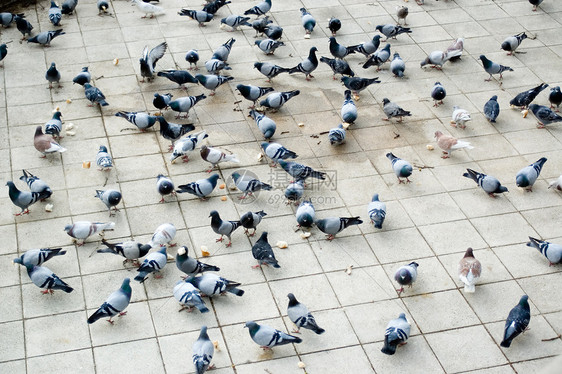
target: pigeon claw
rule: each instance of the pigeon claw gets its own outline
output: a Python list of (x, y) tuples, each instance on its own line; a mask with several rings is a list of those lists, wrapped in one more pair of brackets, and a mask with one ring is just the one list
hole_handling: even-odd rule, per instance
[(110, 317), (109, 319), (105, 320), (112, 325), (114, 324), (114, 322)]
[(399, 297), (404, 290), (404, 287), (402, 287), (398, 289), (395, 290), (398, 292), (398, 295)]
[(261, 264), (257, 263), (259, 264), (251, 266), (252, 269), (256, 269), (261, 267)]
[(227, 248), (232, 246), (232, 242), (230, 240), (229, 243), (226, 244), (226, 246)]

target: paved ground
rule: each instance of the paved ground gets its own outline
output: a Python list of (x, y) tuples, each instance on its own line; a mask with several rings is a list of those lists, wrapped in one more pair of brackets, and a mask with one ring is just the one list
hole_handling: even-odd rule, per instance
[[(219, 170), (224, 181), (238, 167), (249, 169), (264, 181), (278, 183), (286, 177), (258, 159), (262, 137), (234, 88), (237, 83), (267, 84), (252, 66), (255, 61), (272, 61), (282, 66), (294, 66), (316, 45), (320, 55), (329, 56), (327, 18), (337, 15), (344, 23), (337, 41), (348, 45), (370, 40), (377, 24), (394, 23), (396, 1), (324, 0), (274, 0), (271, 18), (284, 28), (285, 46), (269, 57), (254, 47), (253, 29), (230, 33), (219, 28), (219, 19), (229, 14), (241, 14), (256, 2), (233, 0), (205, 29), (176, 13), (182, 7), (200, 9), (202, 0), (161, 0), (167, 13), (154, 19), (141, 19), (141, 13), (127, 1), (112, 1), (111, 16), (98, 17), (94, 0), (80, 0), (76, 15), (62, 18), (66, 34), (54, 40), (50, 48), (19, 42), (20, 33), (13, 27), (1, 31), (2, 42), (12, 41), (0, 75), (0, 174), (2, 181), (18, 180), (22, 167), (43, 178), (55, 191), (50, 201), (55, 209), (47, 214), (44, 202), (34, 205), (30, 216), (18, 217), (6, 193), (1, 197), (0, 232), (3, 239), (0, 255), (0, 372), (106, 373), (111, 372), (192, 373), (191, 347), (202, 324), (208, 324), (210, 337), (220, 345), (215, 355), (216, 373), (303, 373), (298, 361), (306, 363), (306, 373), (438, 372), (535, 373), (562, 351), (562, 340), (541, 341), (562, 334), (562, 272), (525, 244), (528, 235), (562, 243), (562, 196), (546, 187), (562, 173), (561, 125), (538, 130), (532, 114), (525, 118), (507, 104), (515, 94), (545, 81), (554, 87), (562, 82), (562, 2), (549, 0), (535, 13), (527, 0), (483, 0), (427, 1), (423, 8), (409, 1), (411, 33), (390, 42), (407, 64), (405, 78), (393, 78), (386, 63), (381, 72), (361, 69), (362, 55), (347, 58), (357, 75), (383, 80), (360, 94), (358, 121), (347, 131), (347, 144), (331, 148), (326, 135), (313, 136), (339, 125), (343, 88), (323, 63), (310, 83), (301, 75), (277, 77), (272, 85), (277, 90), (301, 89), (301, 94), (272, 116), (278, 127), (274, 140), (299, 153), (299, 161), (334, 175), (334, 183), (315, 185), (305, 193), (314, 200), (318, 217), (359, 215), (367, 222), (366, 206), (376, 191), (387, 204), (388, 212), (382, 231), (367, 223), (346, 230), (331, 243), (315, 228), (306, 240), (295, 230), (294, 207), (285, 205), (281, 189), (260, 194), (255, 203), (239, 204), (228, 189), (218, 190), (205, 203), (184, 194), (159, 205), (155, 184), (157, 173), (169, 174), (177, 185), (204, 177), (207, 164), (194, 152), (189, 163), (170, 164), (167, 142), (155, 131), (141, 133), (113, 114), (119, 110), (153, 110), (152, 98), (155, 91), (185, 95), (170, 82), (159, 77), (153, 83), (140, 83), (138, 59), (143, 47), (167, 41), (169, 49), (157, 68), (188, 68), (184, 52), (197, 47), (203, 62), (229, 37), (237, 38), (229, 60), (235, 80), (196, 106), (189, 119), (209, 134), (208, 143), (239, 155), (240, 165), (224, 163)], [(78, 220), (108, 221), (106, 208), (93, 194), (105, 185), (123, 191), (121, 210), (113, 219), (117, 228), (105, 238), (147, 240), (159, 224), (171, 221), (178, 229), (176, 241), (198, 256), (203, 245), (213, 254), (204, 261), (221, 267), (222, 276), (242, 282), (246, 293), (241, 299), (231, 295), (207, 301), (211, 313), (181, 313), (171, 291), (180, 274), (172, 262), (164, 269), (162, 279), (149, 278), (143, 285), (133, 281), (133, 298), (127, 314), (112, 326), (102, 321), (88, 327), (85, 320), (126, 277), (135, 277), (135, 269), (123, 268), (119, 257), (94, 253), (101, 243), (93, 238), (83, 247), (75, 247), (62, 227)], [(274, 249), (282, 267), (252, 270), (251, 243), (240, 230), (233, 235), (232, 249), (216, 242), (207, 217), (213, 208), (230, 220), (249, 210), (264, 209), (268, 214), (258, 231), (268, 230), (271, 243), (286, 240), (288, 249)], [(287, 293), (292, 292), (311, 309), (326, 333), (320, 336), (304, 330), (301, 344), (275, 348), (273, 354), (265, 353), (251, 341), (243, 322), (253, 319), (288, 332), (293, 328), (286, 315)], [(70, 294), (41, 295), (22, 270), (10, 265), (17, 253), (40, 247), (65, 247), (67, 255), (50, 261), (47, 266), (76, 289)], [(61, 142), (68, 152), (42, 159), (31, 143), (35, 126), (46, 122), (58, 106), (66, 123), (75, 126)], [(499, 348), (505, 317), (523, 294), (529, 294), (532, 314), (531, 330), (515, 340), (510, 349)], [(403, 311), (412, 324), (411, 338), (393, 357), (380, 353), (386, 323)], [(469, 245), (483, 265), (482, 279), (474, 294), (464, 294), (456, 275), (456, 265)], [(446, 64), (442, 72), (418, 67), (429, 51), (446, 48), (456, 37), (465, 37), (465, 52), (460, 62)], [(476, 147), (443, 160), (439, 151), (427, 151), (436, 129), (469, 141)], [(70, 81), (86, 65), (111, 106), (88, 108), (81, 88)], [(511, 191), (492, 200), (461, 173), (468, 167), (497, 176)], [(549, 158), (532, 194), (514, 186), (516, 171), (543, 156)], [(420, 264), (418, 281), (399, 298), (393, 276), (397, 267), (414, 260)], [(389, 151), (424, 168), (415, 168), (411, 185), (398, 184), (385, 154)], [(496, 79), (488, 83), (478, 58), (481, 53), (516, 70), (505, 74), (501, 87)], [(82, 161), (94, 161), (99, 145), (108, 145), (116, 166), (108, 173), (82, 168)], [(384, 122), (381, 103), (386, 96), (414, 114), (401, 124)], [(504, 37), (524, 31), (537, 38), (525, 40), (516, 57), (506, 56), (499, 46)], [(24, 11), (36, 31), (53, 29), (47, 18), (47, 2)], [(319, 23), (310, 39), (304, 39), (298, 8), (306, 5)], [(449, 126), (453, 104), (469, 110), (473, 119), (463, 131)], [(497, 94), (502, 111), (496, 124), (489, 124), (482, 115), (483, 104)], [(61, 71), (63, 88), (48, 91), (44, 73), (53, 60)], [(434, 109), (429, 94), (435, 80), (445, 84), (448, 94), (444, 105)], [(547, 89), (535, 101), (547, 106)], [(206, 92), (201, 86), (188, 88), (191, 95)], [(353, 264), (350, 276), (344, 270)]]

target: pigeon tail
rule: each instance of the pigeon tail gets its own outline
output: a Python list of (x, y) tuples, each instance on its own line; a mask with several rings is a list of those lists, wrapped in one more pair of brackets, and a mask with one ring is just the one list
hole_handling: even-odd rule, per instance
[(227, 292), (231, 293), (237, 296), (244, 296), (242, 295), (246, 292), (245, 291), (237, 288), (229, 288), (231, 289), (227, 289)]

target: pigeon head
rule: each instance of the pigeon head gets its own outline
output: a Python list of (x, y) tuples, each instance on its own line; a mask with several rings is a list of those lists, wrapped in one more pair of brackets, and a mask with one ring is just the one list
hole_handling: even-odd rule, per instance
[(130, 278), (125, 278), (122, 283), (121, 289), (127, 293), (131, 293), (132, 291), (132, 290), (130, 286)]
[(390, 160), (394, 160), (392, 159), (398, 158), (391, 152), (390, 152), (386, 154), (386, 157)]
[(214, 211), (211, 211), (209, 217), (216, 218), (216, 217), (220, 218), (219, 214), (216, 210), (212, 210)]
[(419, 265), (419, 264), (415, 262), (412, 262), (408, 265), (412, 267), (413, 267), (417, 269), (417, 268)]
[(434, 86), (435, 85), (441, 85), (441, 83), (439, 82), (435, 82)]
[(70, 225), (66, 225), (64, 228), (64, 231), (68, 233), (72, 228), (74, 226)]
[(233, 174), (231, 175), (235, 183), (237, 182), (240, 177), (240, 174), (237, 172), (233, 172), (235, 173), (231, 173)]
[(177, 252), (177, 255), (182, 256), (187, 256), (188, 250), (189, 249), (185, 246), (183, 246), (179, 248)]
[(491, 97), (490, 100), (495, 101), (497, 101), (498, 98), (497, 95), (495, 95)]
[(298, 302), (295, 296), (291, 293), (290, 292), (287, 296), (289, 299), (289, 306), (293, 306), (297, 304), (298, 304)]
[(23, 262), (21, 258), (19, 257), (14, 259), (13, 259), (12, 263), (14, 264), (18, 264), (23, 265)]
[(86, 89), (88, 89), (92, 87), (93, 86), (89, 83), (86, 83), (82, 86)]
[(434, 135), (435, 138), (438, 139), (444, 134), (440, 131), (436, 131)]
[(380, 32), (382, 32), (383, 26), (384, 25), (377, 25), (375, 29)]
[(387, 98), (383, 98), (383, 105), (385, 105), (391, 102), (390, 101), (388, 98)]
[(482, 62), (484, 67), (487, 68), (491, 66), (492, 65), (492, 61), (488, 60), (484, 55), (480, 55), (479, 57)]
[(99, 152), (106, 152), (106, 153), (108, 152), (107, 147), (106, 147), (102, 145), (102, 146), (99, 147)]
[(474, 257), (473, 253), (473, 249), (469, 247), (466, 251), (464, 255), (464, 258), (469, 257)]
[(36, 127), (35, 136), (43, 135), (42, 128), (41, 126), (38, 126)]
[(377, 193), (376, 192), (373, 196), (372, 201), (379, 201), (379, 194)]
[(255, 333), (259, 328), (259, 326), (256, 322), (252, 321), (247, 321), (249, 322), (246, 322), (244, 327), (249, 329), (250, 333), (251, 334)]
[(529, 308), (528, 303), (528, 295), (523, 295), (520, 300), (519, 303), (519, 305), (523, 306), (527, 308)]
[(268, 233), (269, 232), (265, 231), (261, 234), (260, 239), (261, 240), (267, 241), (267, 237)]

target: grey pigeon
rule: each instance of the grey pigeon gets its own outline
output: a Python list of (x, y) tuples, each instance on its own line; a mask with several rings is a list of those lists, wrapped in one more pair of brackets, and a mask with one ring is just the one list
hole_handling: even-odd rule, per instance
[(220, 268), (215, 266), (206, 264), (201, 262), (194, 258), (188, 256), (188, 247), (183, 246), (178, 249), (175, 259), (176, 266), (180, 271), (184, 273), (188, 276), (192, 276), (208, 271), (220, 271)]
[(358, 95), (359, 92), (365, 89), (370, 85), (376, 83), (382, 82), (377, 78), (379, 77), (371, 78), (349, 77), (342, 77), (341, 80), (347, 89), (351, 90), (353, 94)]
[(272, 4), (271, 0), (264, 0), (255, 6), (249, 9), (244, 12), (244, 15), (250, 15), (250, 14), (258, 16), (265, 15), (271, 8)]
[(192, 96), (182, 97), (168, 103), (169, 106), (173, 111), (178, 112), (178, 116), (175, 118), (179, 118), (181, 115), (181, 113), (186, 113), (185, 118), (187, 118), (189, 114), (189, 110), (199, 102), (207, 97), (203, 94), (196, 96)]
[(241, 226), (241, 221), (223, 221), (217, 211), (214, 210), (210, 212), (211, 223), (211, 227), (213, 231), (222, 236), (215, 242), (223, 242), (223, 236), (225, 236), (229, 239), (229, 243), (226, 244), (226, 247), (230, 247), (232, 245), (231, 240), (231, 235), (237, 228)]
[(488, 59), (483, 55), (480, 55), (480, 60), (482, 61), (485, 71), (490, 75), (489, 79), (484, 80), (487, 81), (491, 81), (492, 77), (492, 75), (497, 74), (499, 74), (499, 79), (501, 80), (503, 76), (502, 76), (505, 71), (514, 71), (513, 69), (507, 66), (501, 65), (492, 61)]
[(198, 80), (187, 71), (181, 70), (167, 70), (163, 71), (157, 72), (157, 76), (161, 76), (166, 78), (173, 82), (177, 83), (181, 88), (188, 89), (184, 85), (188, 83), (197, 84), (199, 83)]
[(525, 40), (528, 37), (525, 32), (521, 33), (507, 37), (501, 45), (501, 49), (508, 52), (507, 54), (509, 55), (513, 55), (513, 54), (520, 45), (524, 39)]
[(299, 163), (290, 161), (278, 160), (280, 166), (290, 175), (297, 180), (301, 180), (306, 181), (306, 179), (310, 177), (319, 179), (324, 180), (326, 179), (326, 173), (322, 172), (315, 171), (315, 170), (308, 166), (303, 165)]
[(163, 203), (165, 202), (165, 198), (164, 197), (171, 194), (174, 194), (174, 185), (172, 181), (169, 177), (162, 175), (164, 174), (159, 174), (157, 177), (156, 187), (158, 192), (161, 196), (161, 201), (160, 199), (159, 203)]
[(122, 196), (120, 192), (116, 190), (111, 189), (107, 190), (96, 190), (96, 197), (100, 199), (104, 203), (108, 209), (110, 218), (113, 214), (111, 208), (114, 208), (114, 211), (119, 211), (116, 206), (121, 202)]
[(300, 8), (301, 16), (301, 21), (302, 25), (305, 30), (306, 34), (311, 34), (316, 24), (316, 21), (312, 15), (303, 7), (304, 8)]
[(325, 63), (333, 70), (333, 80), (336, 80), (336, 74), (346, 75), (352, 77), (356, 75), (351, 69), (349, 65), (345, 60), (341, 59), (333, 59), (322, 56), (319, 61)]
[(208, 134), (204, 131), (200, 131), (200, 132), (193, 134), (187, 136), (175, 142), (174, 148), (170, 157), (170, 161), (173, 163), (177, 158), (182, 157), (184, 162), (188, 162), (188, 156), (202, 141), (204, 139), (208, 137)]
[(73, 288), (68, 285), (49, 269), (43, 266), (35, 266), (29, 265), (26, 266), (28, 275), (31, 280), (37, 287), (45, 289), (46, 290), (41, 292), (44, 294), (50, 293), (52, 294), (54, 290), (61, 290), (67, 293), (73, 292)]
[(529, 0), (529, 3), (534, 6), (533, 7), (532, 11), (536, 11), (538, 6), (544, 1), (542, 0)]
[(267, 37), (267, 38), (278, 41), (282, 36), (284, 31), (282, 27), (275, 25), (267, 25), (269, 26), (265, 27), (264, 33)]
[(327, 234), (327, 240), (332, 241), (335, 237), (335, 235), (339, 233), (349, 226), (354, 225), (358, 225), (364, 222), (358, 217), (332, 217), (324, 219), (318, 220), (315, 223), (319, 230), (326, 234)]
[(380, 32), (386, 36), (387, 40), (390, 38), (396, 39), (396, 36), (401, 34), (404, 33), (410, 33), (412, 32), (410, 28), (406, 28), (398, 25), (388, 24), (384, 24), (386, 25), (380, 25), (376, 26), (376, 30)]
[(550, 267), (555, 264), (562, 263), (562, 245), (552, 243), (538, 239), (530, 237), (529, 238), (530, 241), (526, 243), (527, 246), (535, 248), (548, 259)]
[(231, 293), (237, 296), (241, 296), (245, 293), (243, 290), (236, 288), (242, 284), (237, 282), (231, 281), (212, 273), (204, 273), (199, 276), (190, 277), (185, 280), (193, 285), (204, 295), (210, 297), (217, 295), (223, 295), (227, 292)]
[(87, 105), (91, 107), (95, 102), (101, 106), (106, 106), (110, 105), (106, 102), (105, 97), (101, 91), (96, 87), (95, 87), (88, 83), (85, 83), (83, 86), (85, 90), (85, 96), (90, 102), (91, 103)]
[(157, 122), (157, 117), (148, 114), (143, 112), (132, 112), (120, 111), (115, 114), (115, 116), (120, 117), (125, 119), (129, 122), (134, 125), (141, 131), (145, 131), (153, 126)]
[(254, 68), (258, 69), (259, 72), (268, 78), (267, 82), (271, 82), (271, 79), (278, 75), (279, 74), (285, 72), (287, 72), (291, 69), (284, 68), (274, 64), (272, 64), (268, 62), (258, 62), (254, 63)]
[(177, 231), (175, 227), (172, 223), (163, 223), (157, 227), (151, 239), (147, 244), (148, 245), (154, 248), (154, 247), (158, 246), (162, 247), (168, 245), (172, 247), (176, 245), (175, 243), (171, 243), (175, 236)]
[(345, 143), (346, 130), (341, 122), (338, 126), (338, 127), (330, 129), (328, 135), (329, 140), (331, 145), (340, 145), (344, 143)]
[(104, 231), (113, 230), (115, 226), (115, 222), (100, 223), (102, 222), (78, 221), (64, 227), (64, 231), (71, 237), (79, 240), (80, 242), (76, 241), (78, 246), (82, 246), (87, 238), (99, 232), (101, 237)]
[(165, 53), (167, 49), (167, 43), (163, 42), (153, 48), (149, 52), (148, 46), (145, 46), (143, 50), (142, 56), (139, 60), (140, 64), (140, 71), (143, 78), (141, 81), (143, 83), (145, 78), (149, 80), (154, 78), (155, 69), (157, 61), (161, 59)]
[(255, 41), (255, 45), (267, 55), (273, 55), (276, 49), (281, 46), (285, 46), (284, 42), (278, 41), (271, 39), (267, 38), (269, 39), (257, 40)]
[[(133, 279), (141, 283), (145, 281), (148, 274), (160, 272), (165, 266), (167, 261), (166, 246), (162, 246), (158, 251), (149, 253), (140, 266), (137, 271), (140, 273)], [(160, 276), (155, 275), (155, 278), (159, 278)]]
[(392, 163), (392, 168), (395, 174), (398, 179), (399, 183), (405, 183), (400, 178), (406, 178), (406, 183), (410, 183), (409, 177), (412, 173), (413, 169), (411, 163), (396, 156), (390, 152), (385, 155)]
[(193, 49), (191, 49), (186, 53), (185, 60), (189, 62), (190, 64), (190, 70), (195, 69), (193, 70), (198, 70), (197, 63), (199, 60), (199, 55), (197, 50)]
[(197, 21), (199, 26), (202, 27), (206, 26), (205, 24), (213, 19), (214, 15), (213, 13), (209, 13), (204, 11), (194, 10), (185, 9), (181, 9), (181, 11), (177, 13), (181, 16), (187, 16), (196, 21)]
[(362, 66), (365, 70), (366, 69), (371, 66), (376, 66), (376, 71), (380, 71), (380, 66), (389, 60), (390, 56), (390, 44), (386, 44), (384, 48), (376, 51)]
[(230, 53), (232, 49), (233, 45), (236, 40), (237, 39), (231, 38), (228, 40), (220, 46), (214, 51), (212, 56), (211, 59), (216, 59), (225, 62), (227, 62)]
[[(245, 228), (245, 233), (251, 236), (255, 236), (257, 226), (261, 223), (263, 217), (267, 215), (263, 210), (257, 212), (253, 212), (249, 211), (250, 212), (245, 213), (240, 217), (240, 221), (241, 225)], [(252, 234), (248, 234), (250, 229), (254, 229), (253, 230)]]
[(328, 29), (332, 32), (332, 36), (335, 36), (338, 30), (339, 31), (341, 29), (342, 25), (341, 21), (338, 19), (334, 17), (331, 17), (328, 22)]
[(509, 348), (511, 344), (513, 339), (518, 336), (526, 330), (530, 322), (531, 316), (530, 312), (530, 308), (527, 295), (523, 295), (520, 300), (518, 304), (513, 308), (511, 310), (507, 318), (504, 329), (504, 334), (503, 339), (500, 345), (505, 348)]
[(217, 180), (220, 178), (218, 174), (212, 174), (211, 176), (205, 179), (201, 179), (194, 182), (178, 186), (177, 193), (189, 193), (194, 195), (204, 200), (207, 196), (211, 194), (215, 188), (217, 184)]
[(211, 167), (205, 171), (210, 173), (218, 163), (224, 162), (232, 162), (237, 163), (241, 162), (236, 158), (236, 155), (232, 154), (228, 155), (222, 151), (218, 149), (209, 147), (205, 145), (202, 145), (200, 151), (201, 158), (211, 164)]
[(230, 15), (220, 20), (222, 21), (221, 22), (221, 26), (223, 24), (230, 26), (233, 30), (239, 30), (241, 25), (242, 26), (247, 26), (251, 27), (253, 25), (248, 22), (250, 19), (250, 17), (244, 17), (236, 15)]
[(182, 307), (179, 311), (185, 310), (186, 308), (188, 312), (192, 312), (194, 307), (198, 309), (202, 313), (210, 312), (201, 298), (200, 293), (191, 283), (181, 280), (176, 283), (176, 284), (173, 290), (173, 294), (176, 299), (182, 306)]
[(287, 200), (287, 204), (294, 202), (296, 205), (298, 202), (302, 197), (304, 193), (304, 181), (300, 180), (301, 181), (296, 181), (289, 184), (286, 188), (284, 193), (285, 197), (288, 201)]
[(107, 9), (109, 8), (109, 4), (108, 0), (97, 0), (98, 15), (107, 14), (109, 14), (108, 13)]
[(169, 93), (162, 95), (158, 93), (154, 94), (153, 104), (157, 109), (162, 110), (169, 108), (169, 104), (172, 100), (173, 95)]
[(545, 83), (541, 83), (540, 85), (529, 90), (522, 92), (517, 95), (510, 101), (510, 105), (515, 106), (521, 107), (521, 109), (528, 107), (537, 96), (541, 92), (549, 86), (549, 85)]
[(264, 100), (260, 101), (260, 106), (262, 106), (270, 109), (277, 110), (281, 108), (287, 101), (296, 96), (300, 94), (300, 90), (292, 90), (294, 91), (280, 92), (274, 92), (267, 96)]
[(353, 99), (351, 95), (351, 90), (347, 89), (344, 93), (344, 101), (340, 113), (342, 118), (345, 123), (353, 124), (358, 117), (358, 113), (357, 108)]
[(33, 37), (28, 39), (27, 42), (35, 43), (40, 44), (44, 46), (50, 46), (50, 42), (56, 37), (62, 35), (64, 35), (63, 29), (58, 29), (60, 30), (48, 31), (42, 32)]
[(547, 160), (547, 158), (543, 157), (538, 160), (530, 165), (520, 170), (516, 175), (516, 186), (524, 188), (528, 190), (528, 191), (532, 191), (532, 187), (536, 181), (539, 176), (541, 171), (544, 164)]
[(431, 97), (433, 98), (434, 102), (434, 107), (438, 107), (441, 104), (443, 104), (443, 101), (446, 96), (446, 91), (444, 87), (440, 82), (436, 82), (433, 87), (431, 91)]
[(272, 189), (272, 186), (257, 179), (251, 174), (243, 173), (242, 176), (239, 172), (234, 172), (231, 176), (236, 186), (243, 194), (238, 199), (243, 199), (252, 194), (263, 189), (268, 191)]
[(249, 329), (250, 336), (254, 342), (264, 349), (270, 349), (275, 346), (284, 345), (294, 343), (301, 343), (302, 339), (282, 332), (271, 327), (266, 325), (260, 325), (253, 321), (249, 321), (245, 323), (245, 327)]
[(315, 220), (315, 209), (311, 201), (305, 201), (301, 202), (296, 212), (296, 219), (299, 227), (310, 228)]
[(377, 34), (372, 39), (372, 40), (353, 46), (351, 46), (347, 47), (354, 50), (357, 52), (361, 53), (366, 57), (368, 57), (375, 52), (378, 48), (380, 44), (380, 40), (381, 36)]
[(501, 185), (500, 181), (496, 177), (486, 175), (482, 173), (477, 172), (471, 169), (467, 169), (467, 173), (462, 174), (465, 177), (474, 180), (482, 189), (492, 197), (496, 196), (493, 194), (508, 192), (507, 188)]
[(551, 88), (551, 91), (549, 95), (548, 99), (550, 103), (550, 108), (553, 109), (556, 105), (556, 112), (560, 111), (559, 110), (559, 107), (562, 103), (562, 93), (559, 86), (558, 86)]
[(228, 64), (227, 62), (217, 59), (211, 59), (205, 62), (205, 67), (208, 72), (212, 74), (216, 74), (218, 75), (221, 70), (231, 70), (231, 68)]
[(18, 14), (13, 18), (16, 22), (16, 26), (18, 30), (22, 33), (22, 37), (21, 41), (25, 39), (25, 35), (31, 36), (31, 32), (33, 28), (33, 27), (29, 21), (28, 21), (24, 18), (24, 14)]
[(0, 14), (0, 23), (3, 27), (7, 28), (8, 27), (15, 21), (15, 17), (18, 16), (22, 17), (24, 16), (23, 12), (22, 14), (15, 14), (7, 12), (3, 12), (1, 13)]
[(426, 65), (431, 65), (431, 68), (435, 68), (438, 70), (442, 70), (442, 66), (452, 57), (448, 55), (448, 54), (442, 51), (439, 50), (433, 51), (420, 63), (420, 67), (422, 68)]
[[(2, 43), (4, 44), (0, 44), (0, 62), (4, 60), (4, 59), (7, 55), (7, 47), (6, 43)], [(4, 64), (0, 65), (3, 66), (3, 65)]]
[[(221, 0), (215, 0), (211, 1), (207, 0), (207, 2), (203, 8), (203, 11), (208, 12), (206, 13), (214, 14), (222, 7), (226, 5), (231, 3), (231, 1)], [(199, 373), (198, 373), (196, 374), (201, 374)]]
[(55, 26), (60, 26), (60, 22), (62, 19), (62, 14), (61, 10), (58, 6), (54, 1), (51, 1), (51, 4), (48, 13), (49, 21)]
[(562, 121), (562, 116), (556, 113), (551, 109), (549, 107), (536, 104), (529, 105), (529, 109), (533, 114), (537, 120), (537, 128), (545, 128), (545, 126), (554, 123)]
[(346, 57), (346, 56), (350, 54), (355, 53), (355, 49), (353, 47), (349, 48), (339, 44), (334, 36), (333, 36), (329, 38), (329, 49), (331, 54), (336, 58), (342, 59)]
[(86, 83), (90, 83), (91, 79), (91, 75), (89, 71), (88, 72), (88, 67), (83, 67), (81, 72), (76, 76), (73, 79), (73, 84), (77, 83), (83, 86)]
[(386, 203), (379, 201), (379, 194), (375, 193), (373, 196), (372, 200), (368, 205), (368, 214), (371, 221), (374, 225), (374, 227), (381, 230), (386, 216)]
[(405, 63), (397, 52), (395, 52), (393, 58), (390, 65), (390, 69), (393, 74), (398, 77), (403, 77), (405, 69)]
[(21, 209), (20, 213), (14, 214), (17, 216), (30, 213), (29, 206), (35, 203), (41, 199), (41, 194), (37, 192), (20, 191), (14, 184), (12, 181), (8, 181), (5, 185), (9, 187), (9, 196), (12, 203)]
[(203, 325), (201, 328), (200, 334), (198, 338), (194, 343), (192, 347), (192, 358), (195, 368), (196, 374), (203, 374), (208, 370), (206, 369), (212, 368), (211, 363), (212, 358), (214, 353), (214, 346), (209, 337), (207, 333), (207, 326)]
[(266, 31), (266, 27), (270, 24), (274, 22), (269, 19), (269, 16), (267, 16), (263, 18), (258, 18), (252, 22), (252, 26), (256, 33), (254, 37), (258, 37), (258, 34), (262, 34)]
[(497, 101), (498, 97), (495, 95), (490, 98), (490, 100), (485, 104), (484, 109), (484, 114), (485, 116), (490, 122), (495, 123), (497, 118), (499, 115), (500, 111), (500, 107)]
[(285, 160), (290, 158), (293, 159), (297, 158), (299, 156), (294, 152), (289, 150), (280, 144), (279, 143), (275, 143), (261, 142), (261, 146), (266, 156), (272, 160), (274, 164), (271, 166), (275, 166), (279, 160)]
[(290, 320), (294, 323), (297, 328), (296, 334), (298, 333), (301, 327), (307, 329), (311, 330), (317, 334), (321, 334), (325, 332), (325, 330), (319, 327), (316, 322), (315, 319), (304, 304), (300, 303), (292, 293), (290, 293), (286, 296), (289, 298), (289, 303), (287, 309), (287, 313)]
[(39, 193), (39, 199), (44, 200), (51, 196), (53, 192), (51, 188), (42, 180), (40, 178), (25, 170), (22, 170), (23, 175), (19, 179), (27, 184), (31, 192)]
[(385, 98), (383, 100), (383, 110), (387, 118), (383, 118), (383, 120), (389, 120), (394, 117), (398, 117), (399, 118), (398, 122), (402, 122), (404, 116), (411, 116), (410, 112), (403, 109), (395, 103), (391, 102), (390, 101), (389, 99)]
[(270, 118), (265, 115), (258, 112), (254, 110), (250, 110), (250, 115), (254, 120), (257, 126), (262, 133), (265, 139), (268, 140), (274, 135), (276, 128), (276, 123)]
[(69, 15), (73, 13), (77, 5), (78, 1), (79, 0), (65, 0), (62, 5), (61, 8), (61, 10), (62, 14)]
[(87, 320), (88, 324), (91, 324), (102, 318), (109, 317), (108, 322), (113, 324), (112, 317), (117, 315), (120, 317), (126, 314), (125, 310), (129, 304), (132, 294), (132, 290), (130, 284), (130, 278), (125, 278), (122, 283), (121, 287), (110, 295), (106, 300)]
[(55, 153), (57, 152), (62, 153), (67, 150), (61, 146), (56, 142), (52, 136), (48, 134), (44, 134), (42, 130), (42, 126), (38, 125), (36, 129), (34, 136), (34, 145), (37, 150), (43, 154), (42, 158), (45, 158), (47, 154)]
[(111, 156), (108, 152), (108, 148), (102, 145), (99, 149), (96, 158), (96, 164), (99, 168), (99, 170), (108, 170), (113, 167), (113, 161)]
[(160, 134), (163, 138), (171, 141), (171, 144), (169, 148), (170, 152), (174, 147), (174, 143), (184, 135), (189, 132), (193, 131), (196, 127), (192, 124), (179, 124), (171, 123), (167, 122), (163, 116), (156, 116), (157, 119), (160, 125)]
[(252, 266), (252, 268), (257, 268), (263, 265), (269, 266), (270, 265), (276, 268), (281, 268), (276, 259), (272, 248), (268, 241), (267, 232), (263, 232), (258, 240), (252, 247), (252, 254), (254, 258), (258, 261), (258, 265)]
[(63, 87), (60, 83), (61, 76), (60, 72), (56, 69), (56, 65), (55, 62), (52, 62), (49, 69), (47, 71), (45, 75), (45, 79), (49, 82), (49, 88), (53, 88), (53, 83), (57, 83), (59, 88)]
[(380, 352), (390, 355), (395, 354), (397, 346), (405, 344), (410, 334), (410, 330), (411, 326), (409, 322), (408, 322), (404, 313), (401, 313), (397, 319), (394, 319), (389, 322), (385, 331), (384, 345)]
[(397, 289), (399, 297), (404, 290), (404, 286), (409, 286), (410, 288), (415, 281), (416, 281), (417, 277), (417, 269), (419, 265), (415, 262), (411, 262), (410, 264), (402, 266), (396, 271), (394, 278), (401, 286), (401, 288)]
[(62, 248), (55, 248), (51, 249), (47, 248), (40, 249), (32, 249), (25, 252), (19, 257), (15, 258), (13, 262), (21, 265), (26, 267), (29, 266), (39, 266), (49, 260), (55, 256), (60, 256), (66, 254), (66, 251), (62, 250)]
[(313, 77), (311, 73), (318, 67), (318, 60), (316, 55), (317, 49), (316, 47), (311, 47), (309, 51), (308, 57), (302, 61), (296, 66), (288, 70), (289, 74), (297, 73), (299, 72), (305, 74), (305, 79), (308, 80)]
[(203, 75), (199, 74), (194, 77), (199, 81), (202, 86), (212, 91), (208, 96), (215, 96), (215, 90), (221, 85), (225, 83), (234, 79), (235, 78), (231, 76), (209, 75)]
[(248, 100), (253, 102), (252, 109), (254, 108), (257, 100), (262, 96), (270, 92), (274, 91), (274, 88), (270, 87), (260, 87), (251, 85), (247, 85), (237, 84), (236, 88), (244, 98)]

